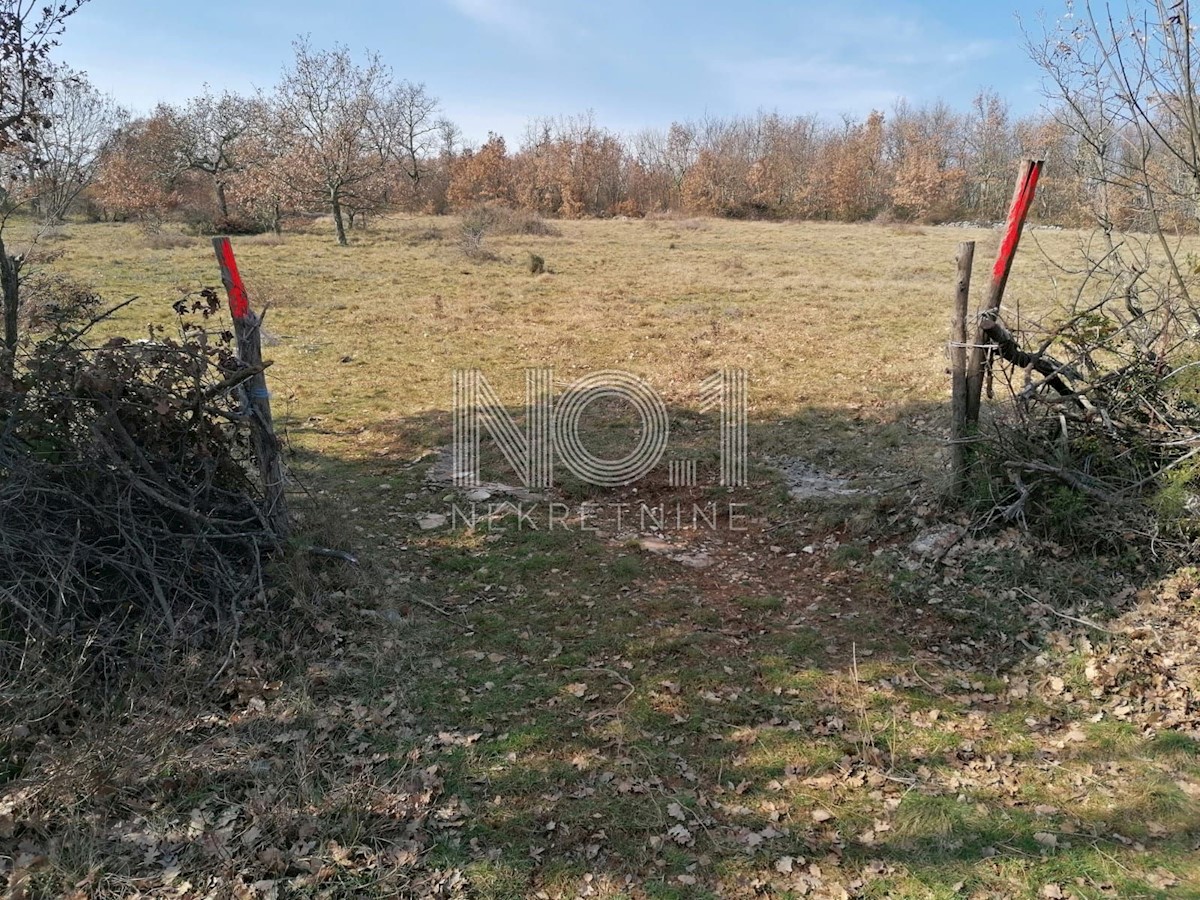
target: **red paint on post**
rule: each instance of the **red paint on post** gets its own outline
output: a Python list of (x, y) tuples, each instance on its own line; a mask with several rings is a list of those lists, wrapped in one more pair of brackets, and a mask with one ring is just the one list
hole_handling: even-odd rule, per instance
[(1042, 161), (1037, 161), (1030, 165), (1023, 181), (1014, 195), (1007, 222), (1006, 231), (993, 271), (993, 287), (997, 286), (1007, 279), (1019, 241), (1022, 228), (1033, 200), (1042, 165)]
[[(998, 314), (1025, 220), (1033, 201), (1036, 187), (1043, 165), (1042, 161), (1027, 160), (1022, 164), (1010, 207), (1005, 234), (996, 261), (986, 300), (981, 311), (982, 316), (993, 317)], [(967, 387), (966, 420), (969, 425), (978, 425), (982, 392), (984, 364), (984, 349), (989, 340), (982, 329), (982, 321), (977, 325), (967, 370)]]
[(235, 320), (245, 320), (250, 314), (248, 297), (238, 269), (229, 239), (225, 237), (213, 239), (214, 246), (221, 272), (222, 281), (227, 292), (231, 314)]

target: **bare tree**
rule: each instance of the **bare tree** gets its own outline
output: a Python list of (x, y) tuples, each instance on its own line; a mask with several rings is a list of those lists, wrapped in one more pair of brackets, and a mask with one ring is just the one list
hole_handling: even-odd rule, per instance
[(338, 244), (347, 245), (345, 210), (360, 209), (379, 198), (390, 158), (383, 148), (397, 147), (399, 142), (384, 128), (391, 128), (384, 113), (386, 99), (394, 94), (391, 73), (376, 54), (369, 54), (363, 66), (357, 65), (346, 47), (337, 46), (329, 50), (314, 50), (305, 39), (294, 43), (295, 61), (283, 76), (274, 97), (281, 142), (286, 146), (286, 163), (297, 183), (310, 198), (326, 206), (333, 215)]
[[(53, 5), (41, 6), (37, 0), (0, 0), (0, 150), (8, 167), (25, 157), (21, 150), (34, 142), (36, 133), (47, 124), (46, 105), (54, 97), (54, 71), (49, 58), (50, 52), (57, 44), (66, 20), (78, 10), (86, 0), (64, 0)], [(3, 230), (19, 198), (5, 195), (0, 213), (0, 294), (3, 300), (4, 352), (0, 361), (0, 377), (11, 377), (19, 334), (18, 320), (22, 255), (9, 254), (3, 239)]]
[(186, 168), (206, 174), (211, 178), (219, 219), (224, 221), (229, 219), (229, 206), (226, 192), (230, 179), (242, 167), (238, 146), (253, 122), (253, 101), (227, 91), (216, 97), (206, 85), (202, 94), (190, 100), (183, 109), (172, 109), (172, 118), (180, 140), (179, 152)]
[(967, 174), (967, 205), (975, 215), (990, 220), (1003, 217), (1008, 196), (1009, 184), (1017, 155), (1016, 138), (1010, 125), (1008, 104), (993, 90), (979, 92), (972, 101), (971, 108), (963, 123)]
[[(1196, 96), (1200, 49), (1190, 14), (1190, 0), (1154, 0), (1142, 8), (1085, 2), (1039, 39), (1028, 39), (1031, 55), (1045, 72), (1050, 95), (1058, 101), (1056, 117), (1078, 146), (1078, 177), (1083, 181), (1103, 243), (1103, 253), (1096, 259), (1097, 269), (1121, 284), (1132, 316), (1152, 305), (1165, 316), (1164, 326), (1180, 314), (1200, 325), (1200, 312), (1192, 298), (1194, 274), (1184, 263), (1172, 234), (1185, 227), (1193, 231), (1200, 220), (1200, 99)], [(1149, 232), (1150, 243), (1129, 232)]]
[(442, 126), (438, 100), (428, 93), (424, 84), (401, 81), (393, 87), (389, 95), (378, 105), (376, 121), (371, 122), (381, 152), (395, 160), (402, 166), (414, 191), (418, 188), (420, 180), (426, 170), (427, 162), (435, 153), (441, 141)]
[(54, 94), (54, 72), (49, 60), (49, 52), (57, 44), (66, 20), (78, 10), (87, 0), (72, 0), (46, 5), (39, 0), (0, 0), (0, 150), (7, 150), (16, 145), (32, 143), (37, 129), (45, 124), (45, 104)]
[(61, 223), (77, 197), (95, 180), (105, 150), (116, 133), (127, 122), (128, 114), (111, 96), (100, 93), (87, 80), (84, 74), (60, 67), (55, 74), (54, 96), (44, 104), (48, 124), (36, 132), (33, 142), (25, 148), (32, 180), (35, 207), (42, 220), (48, 224)]

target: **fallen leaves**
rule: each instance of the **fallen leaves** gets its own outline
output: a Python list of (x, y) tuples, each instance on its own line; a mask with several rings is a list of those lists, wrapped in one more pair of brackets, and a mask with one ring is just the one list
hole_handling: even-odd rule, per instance
[(695, 840), (691, 831), (682, 824), (677, 824), (669, 829), (668, 835), (675, 843), (685, 846), (691, 846)]
[(1047, 832), (1036, 832), (1033, 836), (1034, 841), (1047, 850), (1052, 850), (1058, 848), (1058, 838), (1055, 834)]

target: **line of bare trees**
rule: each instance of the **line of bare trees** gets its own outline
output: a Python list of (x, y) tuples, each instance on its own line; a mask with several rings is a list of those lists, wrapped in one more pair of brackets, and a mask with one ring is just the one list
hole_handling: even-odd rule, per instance
[[(900, 103), (890, 110), (835, 122), (770, 112), (673, 124), (624, 136), (605, 128), (590, 115), (533, 121), (515, 150), (495, 135), (478, 147), (468, 146), (424, 85), (399, 79), (377, 54), (356, 58), (346, 47), (319, 49), (302, 39), (276, 87), (248, 97), (205, 88), (186, 104), (158, 106), (149, 116), (133, 119), (111, 99), (96, 92), (81, 74), (57, 68), (48, 125), (39, 132), (24, 173), (9, 189), (31, 195), (34, 208), (48, 222), (76, 208), (98, 217), (158, 223), (175, 217), (208, 232), (279, 229), (291, 213), (328, 213), (339, 242), (370, 213), (389, 209), (441, 213), (492, 202), (558, 217), (637, 215), (666, 211), (734, 217), (912, 221), (991, 220), (1002, 218), (1015, 161), (1025, 156), (1045, 159), (1050, 172), (1032, 216), (1040, 221), (1068, 225), (1107, 221), (1115, 228), (1152, 230), (1163, 210), (1148, 208), (1137, 186), (1111, 177), (1119, 156), (1100, 152), (1071, 104), (1088, 100), (1067, 95), (1054, 112), (1016, 119), (996, 92), (982, 91), (965, 112), (939, 102), (922, 106)], [(1148, 144), (1161, 179), (1188, 182), (1187, 162)], [(1053, 37), (1030, 49), (1055, 77)], [(1116, 123), (1109, 123), (1109, 148), (1127, 146)], [(1196, 219), (1189, 212), (1171, 221), (1182, 226)]]

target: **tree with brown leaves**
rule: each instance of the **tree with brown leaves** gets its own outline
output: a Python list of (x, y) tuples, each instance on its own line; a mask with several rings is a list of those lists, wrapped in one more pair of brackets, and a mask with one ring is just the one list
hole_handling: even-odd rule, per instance
[(253, 101), (227, 91), (216, 97), (206, 85), (201, 94), (193, 98), (181, 109), (169, 109), (179, 141), (178, 153), (185, 166), (208, 177), (211, 181), (216, 207), (217, 221), (221, 223), (229, 221), (229, 206), (227, 190), (231, 179), (243, 165), (239, 146), (245, 139), (254, 119)]
[(391, 133), (394, 123), (386, 113), (385, 99), (393, 94), (392, 75), (377, 54), (369, 54), (363, 66), (356, 63), (347, 48), (338, 45), (329, 50), (314, 49), (305, 39), (294, 43), (295, 58), (274, 93), (279, 142), (292, 179), (309, 201), (325, 206), (333, 215), (338, 244), (347, 245), (346, 210), (365, 208), (383, 199), (379, 194), (382, 176), (389, 163), (388, 148), (400, 145)]

